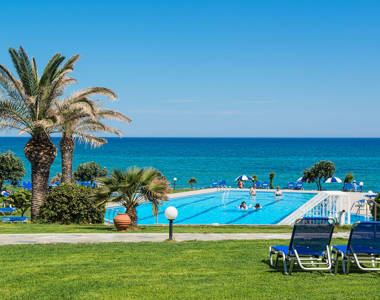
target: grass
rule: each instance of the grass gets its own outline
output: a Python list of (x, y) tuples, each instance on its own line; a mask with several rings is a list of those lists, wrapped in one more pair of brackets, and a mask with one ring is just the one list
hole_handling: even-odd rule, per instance
[(379, 295), (378, 285), (380, 278), (380, 273), (362, 273), (353, 269), (351, 274), (334, 276), (324, 272), (303, 272), (298, 270), (290, 276), (283, 275), (280, 270), (271, 269), (268, 264), (268, 246), (274, 244), (286, 244), (286, 241), (222, 241), (218, 242), (148, 243), (114, 243), (71, 245), (64, 244), (52, 245), (17, 245), (0, 247), (1, 274), (0, 279), (0, 293), (2, 299), (175, 299), (376, 299)]
[[(25, 223), (0, 223), (0, 234), (43, 233), (116, 233), (117, 231), (114, 227), (101, 224), (91, 225), (73, 225), (51, 224)], [(218, 226), (204, 225), (191, 225), (187, 226), (175, 225), (173, 230), (177, 233), (275, 233), (292, 232), (292, 226), (266, 225), (222, 225)], [(139, 233), (168, 233), (168, 226), (144, 225), (139, 227)], [(350, 231), (350, 226), (345, 226), (341, 227), (336, 227), (335, 232)], [(130, 230), (125, 233), (127, 234), (131, 232), (136, 232), (136, 230)]]

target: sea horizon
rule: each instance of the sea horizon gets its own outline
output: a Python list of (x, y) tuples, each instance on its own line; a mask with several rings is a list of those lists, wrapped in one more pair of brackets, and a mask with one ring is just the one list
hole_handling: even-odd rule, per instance
[[(269, 181), (269, 172), (275, 172), (274, 184), (282, 188), (289, 182), (294, 182), (301, 176), (303, 170), (310, 167), (316, 162), (322, 160), (330, 160), (336, 164), (336, 170), (335, 175), (343, 179), (347, 173), (353, 173), (357, 182), (364, 182), (364, 190), (379, 190), (377, 179), (380, 175), (380, 138), (313, 138), (231, 137), (106, 137), (109, 142), (98, 148), (95, 148), (78, 140), (75, 147), (73, 164), (75, 169), (83, 162), (94, 161), (110, 170), (117, 168), (125, 169), (131, 166), (152, 167), (159, 170), (171, 181), (175, 176), (177, 180), (176, 187), (181, 188), (189, 187), (187, 180), (194, 176), (198, 182), (195, 187), (203, 188), (210, 186), (213, 180), (226, 180), (229, 186), (235, 186), (234, 178), (243, 174), (251, 175), (256, 174), (261, 182)], [(30, 165), (23, 153), (23, 148), (30, 137), (0, 137), (0, 153), (10, 150), (23, 160), (27, 173), (24, 180), (30, 180)], [(58, 148), (57, 156), (51, 168), (50, 178), (61, 171), (61, 160), (58, 146), (60, 137), (52, 137), (52, 141)], [(323, 188), (339, 190), (342, 188), (342, 184), (324, 184)], [(305, 184), (306, 189), (316, 189), (316, 184)]]

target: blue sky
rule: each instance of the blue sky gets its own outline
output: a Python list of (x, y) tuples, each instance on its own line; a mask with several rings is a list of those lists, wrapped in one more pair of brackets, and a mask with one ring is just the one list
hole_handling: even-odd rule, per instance
[[(73, 74), (79, 81), (75, 89), (98, 85), (114, 89), (119, 94), (119, 101), (109, 106), (122, 112), (133, 119), (132, 125), (112, 123), (122, 129), (125, 136), (174, 136), (289, 137), (380, 137), (379, 117), (380, 103), (380, 1), (206, 1), (109, 1), (9, 1), (1, 4), (2, 24), (0, 50), (0, 63), (11, 66), (7, 48), (22, 45), (30, 55), (35, 57), (41, 67), (56, 51), (68, 56), (78, 53), (82, 55)], [(14, 132), (1, 132), (5, 136)]]

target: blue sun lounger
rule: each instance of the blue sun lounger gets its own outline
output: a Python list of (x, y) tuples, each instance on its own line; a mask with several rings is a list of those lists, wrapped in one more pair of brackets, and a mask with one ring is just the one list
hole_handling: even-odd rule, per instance
[(352, 191), (353, 187), (351, 183), (345, 183), (343, 189), (345, 191)]
[(12, 213), (18, 211), (14, 208), (12, 207), (3, 207), (5, 208), (0, 208), (0, 213)]
[(294, 182), (289, 182), (287, 186), (287, 189), (294, 189), (295, 187), (295, 186)]
[[(291, 274), (292, 270), (296, 263), (301, 269), (310, 271), (317, 270), (322, 270), (331, 271), (331, 265), (330, 244), (334, 228), (334, 224), (332, 219), (319, 217), (321, 218), (304, 217), (306, 218), (296, 220), (293, 230), (289, 246), (269, 246), (270, 264), (273, 267), (277, 267), (278, 261), (281, 257), (284, 269), (284, 274)], [(275, 263), (273, 263), (273, 255), (277, 255)], [(289, 273), (288, 270), (288, 262), (289, 264)]]
[(1, 218), (2, 222), (26, 222), (28, 221), (28, 217), (3, 217)]
[(334, 259), (335, 269), (336, 274), (338, 270), (339, 260), (339, 255), (341, 258), (343, 273), (348, 274), (349, 272), (351, 263), (355, 263), (360, 270), (367, 271), (380, 271), (380, 221), (370, 221), (368, 222), (356, 222), (352, 227), (347, 245), (335, 245), (332, 247), (332, 251)]

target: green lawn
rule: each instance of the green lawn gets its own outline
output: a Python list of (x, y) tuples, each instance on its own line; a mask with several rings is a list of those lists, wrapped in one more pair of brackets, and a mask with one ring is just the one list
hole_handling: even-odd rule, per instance
[[(26, 223), (0, 223), (0, 234), (23, 233), (115, 233), (117, 232), (114, 227), (100, 224), (96, 225), (72, 225), (50, 224)], [(264, 225), (222, 225), (218, 226), (202, 225), (197, 226), (195, 225), (187, 226), (175, 225), (173, 230), (177, 233), (271, 233), (292, 232), (292, 226)], [(139, 226), (139, 231), (133, 230), (127, 231), (126, 234), (131, 232), (148, 233), (164, 233), (168, 232), (168, 226), (161, 226), (151, 225), (149, 226)], [(342, 227), (336, 227), (335, 231), (349, 231), (351, 227), (347, 226)]]
[(380, 273), (361, 273), (355, 270), (349, 275), (340, 275), (334, 276), (324, 272), (302, 272), (297, 270), (290, 276), (285, 276), (279, 271), (271, 269), (268, 264), (268, 246), (272, 244), (286, 244), (286, 241), (222, 241), (218, 242), (148, 243), (116, 243), (69, 245), (64, 244), (54, 245), (30, 245), (4, 246), (0, 247), (0, 261), (1, 265), (0, 288), (1, 299), (158, 299), (375, 299), (379, 297)]

